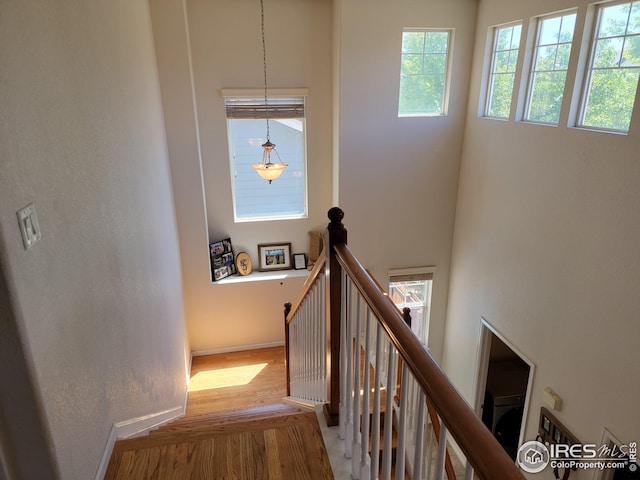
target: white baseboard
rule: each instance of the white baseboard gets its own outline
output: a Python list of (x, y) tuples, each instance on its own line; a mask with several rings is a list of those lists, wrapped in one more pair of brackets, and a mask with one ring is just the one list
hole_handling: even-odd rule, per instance
[(114, 446), (117, 440), (145, 434), (151, 430), (178, 418), (184, 415), (186, 411), (186, 395), (184, 405), (162, 411), (113, 424), (105, 448), (95, 479), (102, 480), (106, 473), (110, 461)]
[(284, 341), (277, 341), (279, 342), (262, 343), (258, 344), (246, 345), (227, 347), (215, 349), (211, 349), (192, 351), (192, 356), (197, 356), (212, 355), (217, 354), (260, 349), (277, 347), (284, 346)]

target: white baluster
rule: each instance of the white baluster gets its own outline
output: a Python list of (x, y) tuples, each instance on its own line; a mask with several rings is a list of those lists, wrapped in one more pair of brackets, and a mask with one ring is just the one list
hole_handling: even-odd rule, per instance
[(360, 478), (361, 442), (360, 426), (361, 422), (360, 413), (361, 394), (360, 383), (361, 353), (360, 355), (361, 305), (362, 303), (360, 295), (356, 293), (356, 308), (354, 330), (354, 378), (353, 387), (354, 391), (353, 398), (353, 429), (354, 433), (353, 442), (352, 469), (352, 478), (356, 480)]
[(370, 478), (370, 456), (368, 452), (369, 443), (370, 421), (370, 400), (371, 396), (370, 375), (370, 350), (371, 340), (370, 335), (372, 319), (372, 315), (370, 310), (367, 306), (366, 312), (365, 327), (364, 368), (363, 373), (364, 377), (363, 382), (362, 425), (361, 431), (362, 433), (362, 445), (360, 465), (361, 469), (360, 478), (365, 479)]
[[(346, 438), (346, 431), (347, 413), (346, 409), (347, 401), (347, 384), (346, 380), (347, 376), (347, 343), (347, 314), (346, 289), (347, 278), (344, 272), (342, 276), (341, 299), (340, 346), (340, 393), (339, 416), (339, 438), (343, 440)], [(326, 347), (330, 350), (330, 345)]]
[(347, 300), (349, 304), (347, 307), (346, 330), (347, 342), (346, 348), (347, 352), (346, 375), (346, 393), (347, 397), (346, 402), (345, 454), (346, 458), (352, 458), (354, 433), (353, 428), (353, 330), (352, 323), (353, 317), (352, 313), (351, 296), (352, 286), (350, 281), (347, 285)]
[(422, 457), (424, 454), (423, 448), (424, 444), (424, 424), (425, 402), (425, 393), (420, 389), (418, 389), (417, 400), (416, 413), (415, 445), (413, 467), (413, 474), (412, 478), (416, 480), (422, 480), (422, 465), (423, 467)]
[(376, 331), (375, 363), (374, 380), (374, 400), (372, 420), (372, 430), (371, 435), (372, 439), (371, 450), (371, 479), (378, 479), (379, 473), (380, 449), (380, 428), (381, 386), (382, 350), (383, 330), (381, 325), (376, 321), (377, 326)]
[(438, 451), (437, 456), (436, 467), (435, 480), (443, 480), (445, 471), (446, 445), (447, 429), (444, 423), (440, 420), (440, 434), (438, 440)]
[(404, 480), (406, 428), (407, 406), (409, 371), (405, 361), (402, 364), (402, 374), (400, 392), (399, 419), (398, 420), (398, 439), (396, 455), (396, 480)]
[(382, 476), (383, 480), (391, 480), (392, 447), (393, 423), (392, 421), (393, 413), (392, 407), (395, 390), (394, 386), (396, 381), (397, 364), (396, 360), (395, 347), (389, 344), (388, 357), (388, 365), (386, 379), (386, 393), (385, 412), (384, 435), (384, 445), (382, 453), (383, 457), (382, 464)]
[(467, 462), (465, 472), (465, 480), (473, 480), (474, 478), (474, 472), (473, 467), (467, 459)]

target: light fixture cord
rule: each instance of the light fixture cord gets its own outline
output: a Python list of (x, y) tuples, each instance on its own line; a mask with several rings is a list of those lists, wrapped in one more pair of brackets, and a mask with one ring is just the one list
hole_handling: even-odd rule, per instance
[(266, 113), (266, 130), (267, 142), (271, 141), (270, 140), (269, 117), (268, 107), (267, 80), (266, 46), (265, 39), (264, 14), (264, 0), (260, 0), (261, 10), (261, 30), (262, 36), (263, 58), (264, 85), (264, 94)]

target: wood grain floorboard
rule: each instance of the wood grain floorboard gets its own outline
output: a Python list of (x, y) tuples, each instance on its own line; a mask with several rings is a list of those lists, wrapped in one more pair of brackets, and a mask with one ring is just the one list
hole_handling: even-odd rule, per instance
[(194, 358), (192, 369), (192, 384), (197, 385), (197, 390), (188, 392), (187, 415), (142, 437), (120, 440), (115, 444), (105, 480), (285, 480), (323, 480), (334, 479), (315, 413), (280, 403), (286, 392), (283, 347)]

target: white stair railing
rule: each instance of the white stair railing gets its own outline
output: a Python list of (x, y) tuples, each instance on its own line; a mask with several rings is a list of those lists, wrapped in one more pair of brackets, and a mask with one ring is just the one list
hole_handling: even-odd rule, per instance
[(402, 362), (399, 392), (397, 386), (399, 356), (388, 335), (346, 274), (343, 278), (343, 319), (341, 367), (341, 374), (344, 378), (341, 384), (340, 437), (344, 442), (344, 456), (351, 459), (351, 478), (359, 479), (405, 480), (407, 474), (414, 480), (442, 480), (446, 478), (445, 466), (447, 457), (446, 442), (446, 428), (441, 427), (439, 439), (435, 438), (426, 414), (426, 397), (413, 377), (406, 363)]
[(319, 268), (317, 274), (310, 278), (308, 287), (305, 296), (295, 310), (289, 315), (291, 308), (290, 304), (285, 305), (285, 327), (287, 339), (288, 395), (292, 401), (307, 403), (323, 403), (327, 402), (326, 335), (325, 277), (323, 271)]
[(344, 441), (344, 455), (351, 460), (351, 477), (355, 479), (438, 480), (455, 478), (447, 447), (449, 436), (466, 458), (459, 458), (466, 467), (465, 480), (471, 480), (475, 475), (483, 479), (524, 480), (522, 474), (493, 436), (479, 419), (403, 320), (403, 316), (347, 246), (347, 233), (342, 222), (344, 214), (338, 207), (330, 209), (324, 250), (310, 275), (294, 308), (288, 303), (285, 309), (288, 383), (291, 396), (303, 400), (323, 403), (328, 426), (339, 425), (339, 437)]

